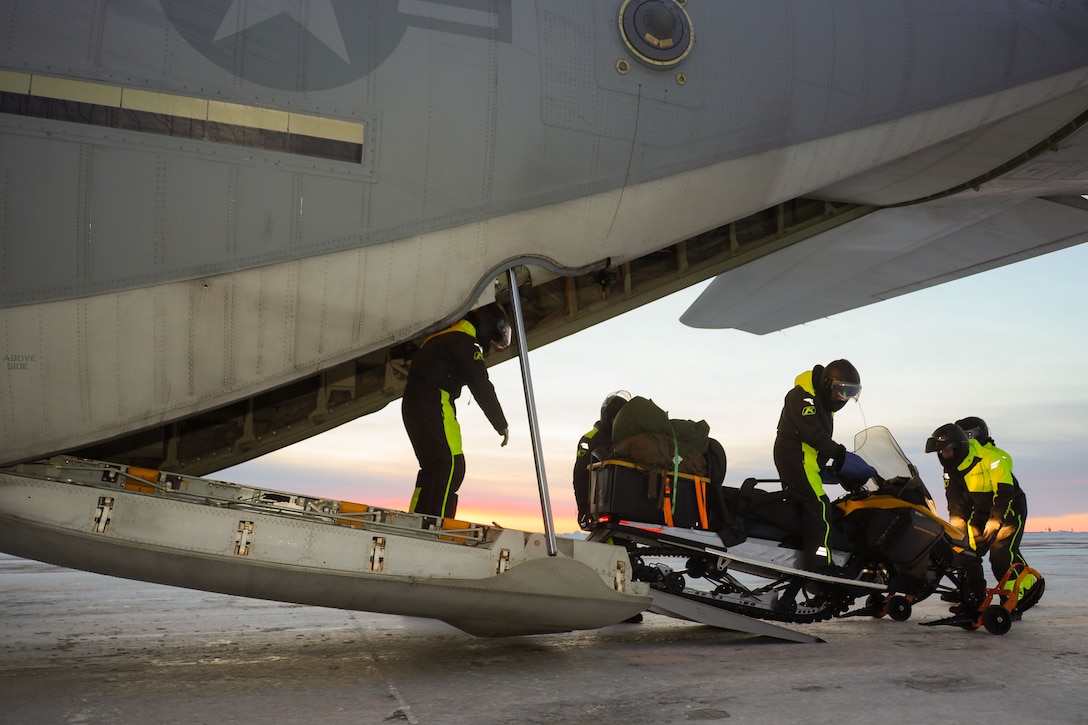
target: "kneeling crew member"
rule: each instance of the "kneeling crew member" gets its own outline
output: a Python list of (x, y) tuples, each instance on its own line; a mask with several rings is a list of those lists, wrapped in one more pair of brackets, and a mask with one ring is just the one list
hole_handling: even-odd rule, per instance
[(980, 556), (988, 554), (993, 575), (998, 582), (1014, 563), (1027, 565), (1019, 550), (1027, 516), (1026, 497), (1012, 471), (1012, 459), (1006, 452), (994, 445), (985, 422), (972, 416), (938, 427), (927, 441), (926, 452), (936, 452), (946, 476), (945, 483), (950, 524), (970, 531), (972, 543)]

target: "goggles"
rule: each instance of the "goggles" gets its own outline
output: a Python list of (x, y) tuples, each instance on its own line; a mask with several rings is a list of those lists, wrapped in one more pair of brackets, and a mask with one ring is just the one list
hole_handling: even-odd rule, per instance
[(859, 400), (861, 389), (861, 384), (848, 383), (836, 380), (833, 380), (831, 384), (831, 391), (833, 400), (840, 401), (849, 401), (850, 399)]

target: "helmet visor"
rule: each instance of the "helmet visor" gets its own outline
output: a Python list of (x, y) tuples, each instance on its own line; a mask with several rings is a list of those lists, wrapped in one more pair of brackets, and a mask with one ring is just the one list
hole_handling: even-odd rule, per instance
[[(628, 391), (620, 389), (608, 394), (604, 399), (601, 405), (601, 421), (611, 420), (623, 405), (631, 400), (631, 395)], [(617, 399), (622, 400), (622, 403), (617, 403)], [(612, 408), (611, 415), (609, 409)]]
[(945, 460), (951, 460), (956, 456), (957, 450), (957, 441), (951, 440), (942, 436), (937, 436), (928, 438), (926, 443), (925, 452), (930, 453), (937, 453), (940, 459)]
[(511, 343), (512, 337), (512, 330), (508, 323), (503, 319), (499, 319), (497, 323), (494, 339), (492, 341), (497, 349), (505, 349)]
[(836, 401), (843, 402), (851, 400), (860, 400), (861, 385), (856, 383), (849, 383), (836, 380), (833, 380), (831, 386), (832, 399)]

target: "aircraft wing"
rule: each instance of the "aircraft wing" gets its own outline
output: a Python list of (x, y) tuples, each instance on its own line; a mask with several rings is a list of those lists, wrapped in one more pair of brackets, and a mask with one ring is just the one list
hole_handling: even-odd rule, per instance
[[(699, 328), (735, 328), (758, 334), (765, 334), (1085, 242), (1088, 235), (1088, 132), (1082, 127), (1088, 114), (1081, 112), (1070, 125), (1052, 121), (1054, 132), (1039, 142), (1048, 115), (1088, 106), (1083, 95), (1074, 96), (948, 141), (922, 152), (818, 190), (812, 196), (870, 206), (872, 212), (717, 276), (682, 316), (682, 323)], [(970, 179), (951, 187), (950, 179)]]
[(935, 202), (921, 206), (880, 210), (716, 277), (682, 316), (682, 323), (699, 328), (734, 328), (757, 334), (769, 333), (1088, 241), (1088, 202), (1079, 197), (1035, 198), (1012, 202), (943, 204)]

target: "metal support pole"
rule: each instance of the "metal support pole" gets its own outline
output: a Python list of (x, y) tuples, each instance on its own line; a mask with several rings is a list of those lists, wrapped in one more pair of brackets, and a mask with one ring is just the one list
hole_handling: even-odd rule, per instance
[(509, 285), (514, 312), (514, 322), (523, 382), (523, 387), (528, 415), (529, 424), (546, 538), (548, 556), (556, 556), (558, 552), (551, 507), (544, 466), (530, 372), (524, 322), (515, 268), (508, 269)]

